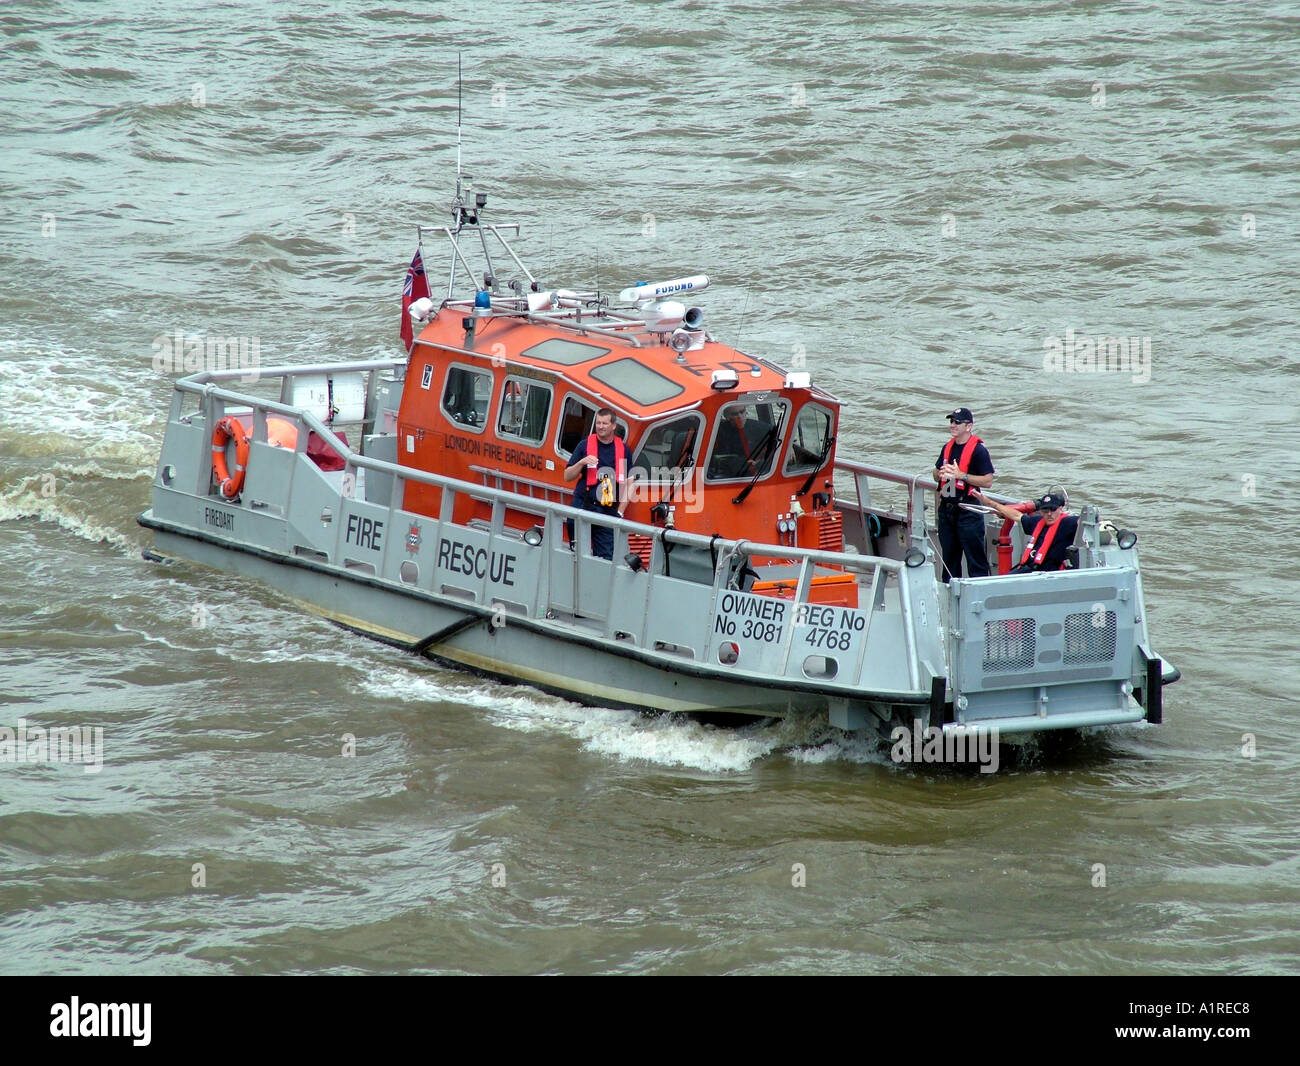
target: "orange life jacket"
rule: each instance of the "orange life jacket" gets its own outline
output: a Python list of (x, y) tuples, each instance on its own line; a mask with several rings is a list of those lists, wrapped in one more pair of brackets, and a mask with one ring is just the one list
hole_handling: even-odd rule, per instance
[[(961, 453), (957, 460), (958, 467), (964, 473), (969, 472), (969, 465), (975, 449), (982, 441), (976, 436), (972, 434), (963, 447)], [(947, 464), (950, 460), (950, 456), (954, 442), (951, 438), (945, 443), (942, 455), (942, 464)], [(965, 481), (959, 478), (955, 480), (954, 485), (958, 494), (964, 494), (967, 489)]]
[(1038, 544), (1038, 537), (1042, 532), (1044, 521), (1040, 521), (1026, 547), (1018, 565), (1023, 566), (1032, 560), (1034, 566), (1041, 567), (1058, 531), (1063, 524), (1067, 513), (1062, 511), (1055, 522), (1049, 527), (1045, 535)]
[[(616, 434), (613, 439), (615, 450), (615, 474), (617, 483), (624, 483), (626, 479), (626, 469), (627, 463), (625, 442)], [(599, 440), (596, 434), (592, 432), (587, 439), (586, 455), (599, 457)], [(586, 484), (589, 490), (597, 485), (597, 466), (588, 466), (586, 474)], [(608, 501), (611, 505), (615, 501)]]

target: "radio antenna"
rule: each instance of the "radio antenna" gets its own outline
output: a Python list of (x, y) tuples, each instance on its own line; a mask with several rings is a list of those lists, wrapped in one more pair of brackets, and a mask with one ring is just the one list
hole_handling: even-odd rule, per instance
[(457, 87), (458, 91), (457, 106), (457, 153), (456, 162), (457, 166), (456, 197), (459, 203), (462, 197), (461, 162), (462, 116), (462, 53), (458, 52), (458, 76)]
[(733, 346), (740, 353), (740, 341), (746, 320), (746, 316), (750, 293), (747, 288), (739, 322), (737, 326), (736, 340)]

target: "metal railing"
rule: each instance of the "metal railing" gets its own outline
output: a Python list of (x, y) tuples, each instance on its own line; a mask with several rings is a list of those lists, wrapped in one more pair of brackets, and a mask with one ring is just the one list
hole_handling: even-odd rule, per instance
[[(928, 539), (925, 521), (928, 499), (941, 488), (936, 480), (922, 475), (910, 475), (897, 471), (836, 457), (833, 470), (850, 475), (853, 484), (855, 498), (852, 502), (836, 498), (835, 503), (840, 509), (856, 511), (863, 528), (866, 529), (867, 513), (888, 513), (872, 504), (870, 488), (871, 478), (907, 487), (907, 506), (905, 519), (912, 545), (924, 548)], [(1017, 498), (990, 491), (981, 490), (982, 495), (1003, 504), (1012, 505), (1019, 502)]]
[[(901, 590), (907, 579), (903, 563), (883, 557), (717, 537), (639, 523), (615, 516), (586, 511), (541, 498), (530, 497), (524, 508), (519, 493), (504, 488), (481, 485), (359, 454), (334, 433), (333, 429), (309, 410), (221, 387), (219, 383), (245, 373), (239, 370), (202, 372), (175, 382), (176, 395), (195, 394), (210, 425), (223, 414), (225, 405), (249, 406), (254, 410), (254, 441), (266, 442), (266, 417), (276, 415), (297, 421), (316, 433), (344, 459), (343, 479), (362, 470), (393, 478), (387, 508), (390, 514), (401, 510), (408, 481), (442, 490), (438, 523), (452, 525), (458, 498), (464, 497), (489, 506), (488, 551), (501, 550), (519, 543), (519, 531), (507, 532), (505, 512), (538, 509), (547, 518), (542, 527), (543, 566), (535, 590), (525, 606), (536, 619), (560, 601), (553, 593), (554, 581), (564, 579), (555, 563), (572, 558), (570, 604), (575, 615), (585, 601), (582, 559), (591, 558), (589, 531), (593, 525), (611, 529), (615, 540), (614, 567), (629, 550), (629, 535), (652, 539), (651, 573), (660, 572), (668, 552), (677, 545), (715, 554), (710, 609), (702, 620), (698, 646), (708, 648), (712, 618), (720, 596), (729, 591), (743, 561), (755, 556), (787, 559), (799, 569), (790, 604), (808, 604), (815, 568), (822, 563), (856, 575), (858, 585), (867, 591), (866, 610), (870, 616), (887, 575), (898, 575)], [(348, 363), (272, 368), (261, 371), (261, 378), (404, 368), (405, 360), (374, 360)], [(904, 590), (900, 597), (909, 658), (909, 676), (915, 688), (919, 683), (909, 599)], [(614, 638), (613, 584), (606, 575), (601, 590), (609, 595), (601, 621), (604, 636)], [(845, 684), (860, 676), (866, 656), (866, 632), (853, 669)], [(789, 668), (795, 626), (783, 640), (782, 669)], [(488, 601), (490, 582), (485, 575), (474, 594), (479, 604)], [(640, 609), (644, 617), (650, 610), (651, 582), (645, 581)], [(562, 530), (569, 519), (574, 524), (573, 549), (564, 544)], [(342, 542), (336, 537), (330, 563), (343, 566)], [(380, 574), (387, 573), (389, 539), (379, 561)], [(305, 453), (307, 434), (299, 432), (294, 451)], [(893, 472), (883, 472), (887, 477), (905, 478)], [(876, 468), (862, 467), (869, 474)]]
[[(309, 411), (282, 403), (217, 387), (215, 381), (247, 374), (242, 370), (226, 371), (206, 371), (174, 382), (176, 391), (197, 395), (208, 409), (205, 414), (212, 419), (212, 401), (249, 406), (265, 414), (275, 414), (299, 420), (321, 436), (346, 462), (345, 473), (361, 468), (394, 477), (392, 507), (408, 480), (457, 493), (465, 493), (481, 501), (518, 505), (519, 494), (389, 462), (357, 453), (334, 433), (332, 428)], [(897, 569), (901, 564), (887, 558), (855, 555), (738, 539), (729, 540), (673, 529), (665, 529), (546, 502), (545, 507), (566, 512), (562, 517), (582, 517), (605, 527), (666, 539), (671, 543), (706, 549), (742, 546), (748, 554), (810, 560), (842, 566), (846, 563), (875, 561), (889, 569)], [(350, 363), (271, 368), (259, 371), (261, 378), (405, 367), (405, 360), (380, 360)], [(254, 421), (260, 433), (253, 439), (266, 442), (264, 417)], [(299, 434), (296, 451), (305, 451), (305, 437)]]

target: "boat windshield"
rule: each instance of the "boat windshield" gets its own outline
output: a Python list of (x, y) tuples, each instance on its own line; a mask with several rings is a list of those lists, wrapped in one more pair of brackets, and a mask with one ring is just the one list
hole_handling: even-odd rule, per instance
[(788, 408), (786, 402), (769, 400), (760, 402), (737, 402), (726, 405), (722, 410), (706, 470), (706, 479), (715, 481), (752, 478), (756, 473), (763, 477), (770, 472), (781, 443), (782, 431)]
[(693, 412), (656, 424), (645, 434), (632, 462), (632, 472), (641, 479), (656, 482), (672, 482), (680, 479), (685, 471), (693, 467), (704, 420), (698, 413)]
[(834, 414), (828, 407), (810, 401), (803, 406), (793, 424), (791, 432), (791, 444), (783, 472), (788, 475), (805, 474), (819, 467), (827, 452), (827, 443), (834, 430)]

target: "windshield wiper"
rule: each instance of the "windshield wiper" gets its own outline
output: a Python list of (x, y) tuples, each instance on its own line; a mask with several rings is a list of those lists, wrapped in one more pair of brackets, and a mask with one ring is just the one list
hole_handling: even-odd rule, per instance
[(764, 464), (769, 460), (770, 455), (764, 454), (765, 448), (770, 454), (780, 443), (780, 438), (776, 437), (778, 426), (773, 424), (764, 436), (749, 454), (748, 461), (754, 462), (755, 470), (753, 476), (749, 482), (732, 501), (733, 504), (740, 504), (745, 500), (752, 490), (756, 483), (765, 472)]
[[(695, 453), (694, 449), (696, 430), (691, 428), (688, 437), (677, 457), (676, 467), (679, 471), (678, 479), (671, 483), (668, 498), (669, 503), (675, 502), (677, 492), (683, 485), (686, 479), (686, 474), (695, 467)], [(687, 461), (683, 467), (681, 461), (684, 457)]]
[(806, 494), (826, 460), (837, 437), (833, 435), (828, 437), (823, 449), (807, 478), (795, 495), (800, 497)]

